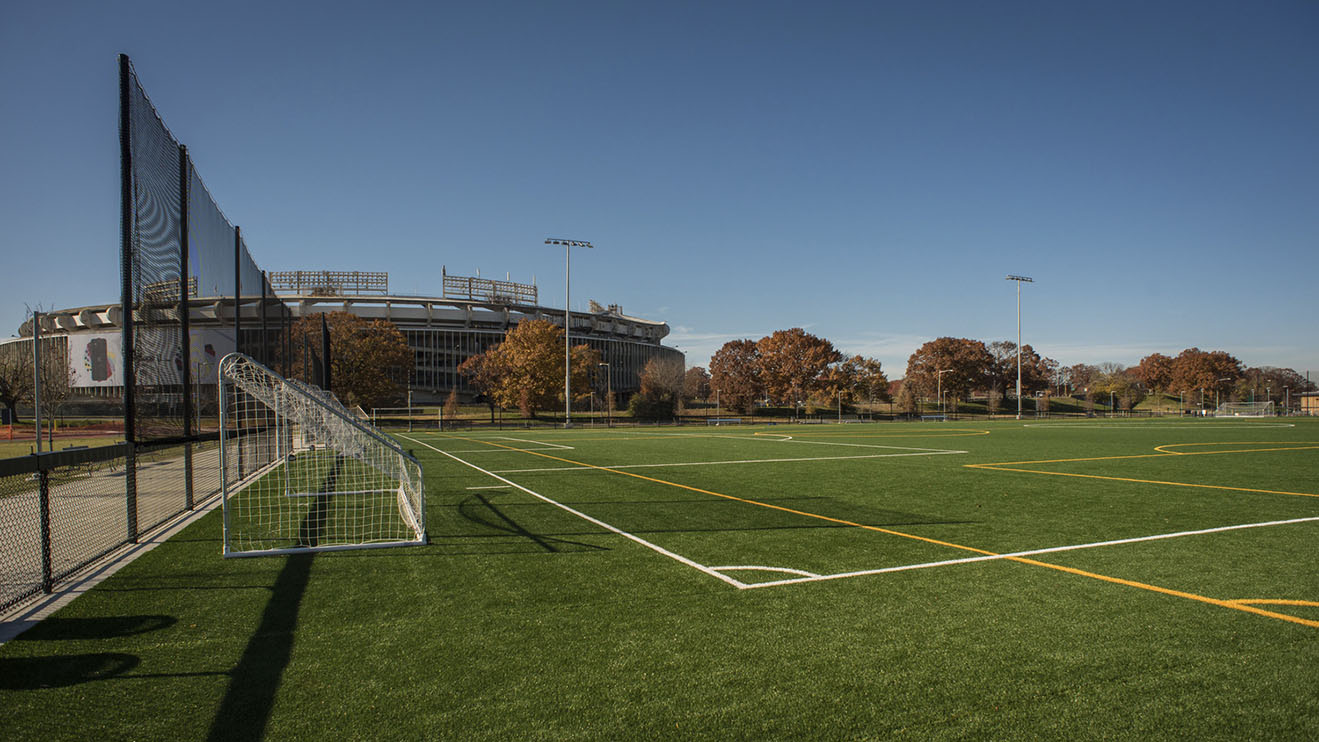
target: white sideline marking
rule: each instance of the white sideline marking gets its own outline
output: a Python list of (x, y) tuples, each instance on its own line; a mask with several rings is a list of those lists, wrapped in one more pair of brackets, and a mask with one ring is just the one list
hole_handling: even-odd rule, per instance
[(1041, 555), (1045, 554), (1158, 540), (1239, 530), (1319, 521), (1319, 516), (1276, 521), (1253, 523), (1121, 539), (1083, 544), (1054, 547), (1000, 554), (988, 555), (874, 569), (774, 581), (746, 585), (747, 589), (838, 579), (927, 568)]
[(1168, 422), (1152, 423), (1133, 421), (1126, 423), (1032, 423), (1022, 424), (1027, 428), (1056, 428), (1089, 429), (1103, 428), (1132, 430), (1142, 428), (1165, 427), (1194, 427), (1202, 429), (1237, 428), (1258, 428), (1262, 427), (1279, 428), (1295, 428), (1295, 423), (1271, 423), (1221, 422), (1202, 421), (1198, 422)]
[(504, 489), (510, 489), (509, 485), (492, 485), (488, 486), (483, 486), (467, 487), (466, 490), (481, 490)]
[(624, 537), (672, 559), (741, 589), (746, 588), (747, 584), (659, 546), (533, 491), (525, 487), (424, 442), (407, 436), (400, 436), (431, 449), (538, 499), (561, 509), (616, 534)]
[(926, 456), (953, 454), (964, 454), (969, 452), (957, 450), (931, 450), (913, 453), (873, 454), (849, 456), (809, 457), (697, 462), (682, 462), (589, 466), (569, 466), (496, 470), (499, 473), (527, 473), (603, 469), (629, 469), (746, 464), (805, 462), (886, 458), (895, 457)]
[(507, 453), (511, 451), (547, 451), (560, 450), (565, 447), (554, 447), (526, 448), (518, 449), (510, 447), (494, 448), (472, 449), (450, 451), (449, 453), (462, 453), (466, 454), (477, 453)]
[(530, 443), (545, 447), (540, 450), (551, 450), (555, 449), (568, 450), (573, 450), (574, 447), (552, 443), (539, 441), (500, 436), (495, 438), (495, 440), (501, 440)]
[(739, 566), (727, 566), (711, 567), (711, 569), (718, 571), (760, 571), (777, 572), (801, 575), (805, 577), (820, 577), (822, 576), (808, 571), (790, 568), (775, 567), (755, 565), (741, 565)]

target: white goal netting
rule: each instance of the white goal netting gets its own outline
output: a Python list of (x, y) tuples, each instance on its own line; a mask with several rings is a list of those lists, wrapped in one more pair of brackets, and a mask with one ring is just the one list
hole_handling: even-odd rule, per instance
[(418, 462), (391, 439), (354, 417), (331, 393), (279, 375), (245, 355), (234, 353), (223, 358), (219, 366), (222, 495), (225, 557), (424, 543), (426, 539), (422, 471)]
[(1262, 402), (1227, 402), (1220, 404), (1215, 413), (1215, 417), (1271, 417), (1275, 415), (1274, 403), (1270, 401)]

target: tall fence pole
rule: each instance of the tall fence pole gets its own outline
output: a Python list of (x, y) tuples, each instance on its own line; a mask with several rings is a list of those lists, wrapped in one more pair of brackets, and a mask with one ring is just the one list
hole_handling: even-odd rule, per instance
[(195, 432), (193, 426), (194, 408), (191, 358), (189, 260), (190, 243), (189, 238), (190, 216), (189, 212), (190, 162), (186, 146), (179, 145), (180, 238), (179, 307), (178, 311), (181, 329), (181, 355), (182, 361), (181, 382), (184, 422), (183, 430), (186, 441), (184, 445), (185, 509), (190, 510), (194, 509), (193, 466), (193, 451), (192, 438)]
[(131, 100), (132, 71), (130, 59), (122, 53), (119, 57), (120, 67), (120, 123), (121, 185), (121, 302), (122, 324), (121, 332), (122, 380), (124, 391), (124, 434), (127, 445), (125, 468), (125, 488), (127, 519), (127, 538), (130, 543), (137, 543), (136, 473), (135, 464), (135, 407), (134, 316), (133, 252), (135, 212), (135, 197), (132, 173), (132, 123)]
[(34, 311), (32, 316), (33, 332), (33, 381), (34, 419), (36, 436), (36, 453), (42, 453), (42, 424), (40, 394), (41, 390), (41, 344), (40, 329), (41, 313)]

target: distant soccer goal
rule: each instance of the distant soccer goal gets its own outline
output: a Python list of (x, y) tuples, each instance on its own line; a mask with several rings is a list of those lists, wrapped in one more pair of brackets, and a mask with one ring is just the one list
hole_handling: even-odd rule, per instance
[(221, 395), (220, 424), (224, 556), (229, 557), (416, 544), (426, 541), (422, 472), (419, 463), (395, 442), (348, 412), (331, 393), (281, 376), (247, 356), (235, 352), (222, 359), (218, 372)]
[(1221, 404), (1215, 412), (1215, 417), (1271, 417), (1276, 414), (1273, 401), (1266, 401), (1262, 402), (1226, 402)]

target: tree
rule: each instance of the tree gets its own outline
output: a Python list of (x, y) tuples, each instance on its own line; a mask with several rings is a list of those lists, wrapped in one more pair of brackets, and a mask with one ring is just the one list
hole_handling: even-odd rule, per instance
[(1142, 359), (1132, 371), (1139, 381), (1151, 390), (1160, 393), (1169, 389), (1173, 378), (1173, 358), (1160, 353), (1152, 353)]
[(28, 342), (11, 342), (0, 345), (0, 402), (9, 412), (9, 420), (17, 421), (17, 403), (31, 398), (34, 378), (32, 367), (32, 347), (30, 339)]
[(898, 389), (895, 395), (895, 402), (900, 412), (908, 414), (914, 414), (919, 410), (919, 405), (914, 385), (910, 384), (904, 379), (896, 382)]
[(891, 399), (889, 391), (889, 382), (882, 369), (881, 363), (878, 359), (857, 357), (860, 359), (857, 378), (857, 389), (860, 397), (870, 402), (879, 401), (887, 401)]
[(345, 406), (380, 407), (399, 401), (403, 394), (409, 373), (413, 365), (413, 354), (401, 332), (393, 324), (383, 320), (365, 320), (347, 312), (326, 313), (303, 316), (289, 328), (291, 355), (288, 365), (292, 376), (307, 383), (316, 383), (318, 376), (317, 369), (309, 368), (299, 362), (304, 348), (320, 349), (322, 342), (321, 320), (323, 316), (329, 329), (331, 352), (331, 390)]
[[(1052, 359), (1040, 356), (1029, 344), (1023, 344), (1021, 348), (1020, 360), (1021, 364), (1021, 389), (1024, 396), (1047, 390), (1058, 369), (1058, 363)], [(1005, 394), (1010, 391), (1015, 393), (1017, 377), (1017, 365), (1018, 359), (1016, 343), (1009, 341), (996, 341), (988, 347), (995, 361), (993, 385)]]
[[(1195, 390), (1226, 390), (1244, 374), (1240, 361), (1223, 351), (1206, 352), (1196, 348), (1189, 348), (1182, 351), (1172, 363), (1171, 391), (1188, 392)], [(1226, 379), (1227, 386), (1223, 385), (1222, 379)]]
[(457, 388), (451, 390), (442, 409), (443, 419), (453, 420), (457, 417), (459, 406), (459, 402)]
[(496, 402), (494, 394), (499, 382), (500, 368), (491, 361), (485, 352), (468, 357), (456, 370), (459, 374), (467, 377), (470, 386), (488, 406), (491, 417), (491, 422), (495, 423), (495, 416)]
[(728, 341), (712, 356), (710, 364), (711, 387), (719, 392), (721, 404), (744, 413), (749, 413), (753, 404), (763, 396), (763, 386), (761, 381), (758, 344), (748, 339)]
[[(941, 389), (955, 400), (967, 397), (971, 391), (992, 386), (996, 367), (995, 360), (983, 342), (964, 338), (942, 337), (923, 344), (909, 359), (904, 387), (913, 386), (913, 392), (926, 397), (937, 396), (937, 390)], [(938, 371), (947, 371), (940, 382)]]
[[(547, 320), (532, 319), (521, 322), (506, 334), (504, 341), (482, 354), (472, 357), (460, 367), (460, 372), (468, 376), (472, 384), (496, 404), (505, 408), (516, 407), (529, 417), (563, 400), (563, 329)], [(585, 399), (591, 392), (590, 380), (599, 362), (599, 352), (585, 345), (571, 347), (571, 386), (575, 398)]]
[(1089, 387), (1093, 385), (1101, 373), (1098, 367), (1086, 364), (1076, 364), (1066, 368), (1064, 374), (1073, 393), (1080, 390), (1084, 396), (1090, 394)]
[(67, 357), (67, 342), (65, 338), (43, 338), (41, 342), (40, 399), (41, 412), (45, 421), (53, 422), (72, 395), (74, 374)]
[(685, 378), (681, 361), (669, 359), (653, 358), (646, 363), (640, 378), (640, 391), (631, 398), (629, 409), (632, 415), (637, 418), (658, 419), (668, 419), (673, 417), (677, 411)]
[(711, 394), (710, 375), (703, 367), (695, 366), (686, 370), (683, 381), (682, 396), (685, 400), (707, 400)]
[(757, 345), (759, 356), (760, 378), (769, 397), (781, 403), (792, 403), (809, 395), (815, 388), (822, 374), (828, 366), (841, 360), (841, 355), (829, 341), (811, 334), (800, 328), (777, 331), (759, 341)]

